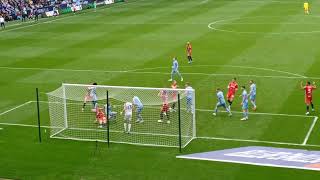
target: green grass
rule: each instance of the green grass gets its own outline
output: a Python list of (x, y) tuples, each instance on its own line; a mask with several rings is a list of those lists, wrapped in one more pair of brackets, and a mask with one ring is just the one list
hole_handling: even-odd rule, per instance
[[(311, 1), (311, 15), (304, 15), (301, 0), (272, 1), (220, 0), (197, 1), (191, 0), (137, 0), (98, 9), (96, 13), (89, 11), (76, 15), (62, 16), (56, 19), (45, 19), (35, 25), (31, 23), (15, 25), (0, 32), (0, 91), (1, 95), (0, 114), (26, 102), (35, 100), (35, 87), (41, 90), (40, 100), (47, 101), (45, 93), (57, 89), (63, 82), (88, 84), (95, 81), (99, 84), (112, 85), (158, 87), (169, 86), (168, 80), (173, 55), (178, 57), (184, 79), (191, 83), (196, 92), (196, 109), (213, 109), (216, 102), (214, 91), (217, 87), (225, 88), (232, 77), (237, 77), (240, 85), (247, 85), (250, 78), (256, 81), (258, 89), (257, 99), (259, 112), (271, 114), (251, 114), (248, 122), (240, 122), (241, 114), (235, 114), (231, 119), (223, 113), (214, 118), (209, 111), (197, 111), (197, 136), (209, 137), (291, 143), (298, 144), (302, 143), (313, 121), (313, 117), (269, 115), (273, 114), (305, 114), (304, 92), (299, 89), (300, 80), (312, 80), (319, 81), (320, 54), (319, 47), (320, 43), (319, 2)], [(21, 179), (175, 179), (222, 179), (226, 180), (243, 179), (283, 179), (316, 179), (320, 177), (318, 172), (291, 169), (177, 159), (178, 149), (174, 148), (145, 147), (112, 143), (109, 149), (105, 143), (68, 141), (49, 138), (49, 129), (43, 128), (43, 143), (38, 143), (36, 128), (16, 126), (0, 125), (0, 174), (0, 178)], [(197, 139), (193, 141), (183, 150), (183, 154), (254, 145), (320, 150), (319, 129), (319, 121), (312, 132), (307, 144), (319, 146), (294, 146), (254, 142)], [(0, 115), (0, 123), (37, 125), (36, 103), (32, 102), (13, 111)], [(192, 42), (194, 61), (192, 65), (187, 64), (184, 48), (186, 41)], [(47, 103), (41, 103), (41, 119), (44, 126), (50, 125)], [(316, 112), (311, 115), (318, 115), (319, 92), (315, 91)], [(232, 110), (240, 111), (240, 98), (236, 98)], [(209, 29), (208, 24), (212, 22), (217, 30)], [(96, 70), (94, 71), (73, 71), (71, 70)], [(180, 88), (185, 85), (179, 82)]]

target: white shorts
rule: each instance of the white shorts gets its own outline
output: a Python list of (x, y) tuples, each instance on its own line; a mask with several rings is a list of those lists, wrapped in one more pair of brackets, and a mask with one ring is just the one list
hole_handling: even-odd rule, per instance
[(132, 117), (132, 113), (126, 113), (124, 117), (124, 120), (127, 121), (131, 121)]

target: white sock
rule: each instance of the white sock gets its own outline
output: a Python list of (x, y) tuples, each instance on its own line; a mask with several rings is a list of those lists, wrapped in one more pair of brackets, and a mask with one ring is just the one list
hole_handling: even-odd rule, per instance
[(131, 130), (131, 124), (129, 122), (128, 127), (128, 132), (132, 131)]
[(127, 131), (127, 123), (124, 123), (124, 131)]

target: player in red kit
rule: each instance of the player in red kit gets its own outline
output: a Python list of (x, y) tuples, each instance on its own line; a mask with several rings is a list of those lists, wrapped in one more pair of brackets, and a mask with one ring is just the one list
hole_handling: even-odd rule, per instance
[(304, 91), (305, 89), (305, 98), (306, 108), (307, 110), (306, 115), (309, 115), (310, 114), (309, 109), (310, 104), (313, 112), (314, 110), (314, 106), (312, 100), (312, 93), (315, 88), (316, 90), (316, 85), (314, 81), (312, 86), (311, 83), (308, 81), (306, 85), (304, 86), (302, 81), (301, 83), (301, 87)]
[(103, 112), (103, 108), (97, 108), (96, 119), (98, 123), (99, 121), (99, 128), (101, 128), (106, 125), (107, 119), (105, 113)]
[(238, 85), (236, 81), (236, 78), (233, 78), (231, 82), (228, 85), (228, 91), (227, 98), (229, 105), (229, 107), (227, 108), (231, 109), (231, 106), (233, 102), (235, 95), (238, 89)]
[[(172, 99), (173, 101), (172, 105), (170, 109), (171, 113), (173, 111), (176, 111), (175, 108), (177, 100), (177, 92), (176, 91), (172, 91), (171, 94)], [(178, 87), (176, 80), (175, 82), (174, 80), (172, 84), (171, 85), (172, 90), (173, 89), (177, 89)]]
[(162, 123), (165, 115), (167, 117), (167, 121), (168, 125), (170, 123), (169, 112), (169, 104), (167, 103), (163, 103), (162, 107), (161, 108), (160, 116), (160, 120), (157, 121), (160, 123)]
[(190, 42), (187, 42), (186, 49), (187, 56), (188, 60), (188, 63), (191, 64), (193, 60), (192, 59), (192, 46)]

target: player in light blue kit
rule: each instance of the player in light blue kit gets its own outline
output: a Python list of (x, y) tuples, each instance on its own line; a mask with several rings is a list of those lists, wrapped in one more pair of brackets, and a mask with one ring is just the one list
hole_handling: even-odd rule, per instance
[(242, 96), (241, 94), (242, 99), (241, 106), (242, 104), (243, 116), (244, 116), (241, 120), (243, 121), (248, 120), (248, 111), (249, 105), (248, 98), (248, 94), (246, 90), (245, 86), (243, 86), (241, 87), (242, 91)]
[(183, 80), (183, 78), (179, 71), (179, 65), (176, 57), (174, 57), (173, 60), (173, 62), (171, 74), (171, 79), (167, 80), (170, 81), (174, 80), (173, 79), (173, 77), (175, 74), (179, 74), (178, 75), (180, 78), (182, 82)]
[(140, 99), (136, 96), (134, 96), (133, 99), (133, 104), (136, 108), (137, 118), (136, 122), (138, 123), (142, 123), (143, 121), (142, 115), (141, 114), (143, 109), (143, 105)]
[(216, 91), (217, 93), (217, 99), (218, 101), (214, 110), (213, 115), (216, 116), (218, 111), (218, 108), (221, 107), (225, 108), (226, 110), (229, 114), (229, 116), (232, 116), (232, 114), (230, 110), (226, 105), (226, 103), (222, 90), (219, 88), (218, 87)]
[(249, 82), (250, 86), (250, 90), (249, 95), (250, 100), (253, 106), (253, 110), (256, 111), (257, 108), (256, 103), (256, 85), (253, 80), (250, 80)]
[(185, 90), (186, 100), (186, 108), (187, 112), (195, 113), (194, 112), (194, 110), (192, 104), (193, 106), (193, 88), (191, 87), (189, 82), (188, 81), (185, 85), (185, 88), (186, 92)]

